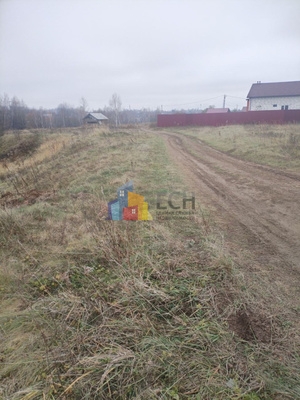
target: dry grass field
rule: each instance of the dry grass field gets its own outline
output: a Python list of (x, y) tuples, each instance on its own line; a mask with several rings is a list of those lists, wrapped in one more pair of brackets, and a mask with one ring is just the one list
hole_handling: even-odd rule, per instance
[[(284, 302), (274, 310), (268, 301), (278, 295), (269, 289), (265, 298), (263, 286), (257, 290), (251, 285), (243, 263), (250, 253), (236, 258), (227, 246), (225, 227), (219, 224), (218, 217), (196, 196), (196, 213), (182, 220), (157, 221), (156, 216), (156, 196), (158, 191), (183, 191), (193, 189), (180, 165), (175, 162), (163, 136), (154, 131), (137, 128), (111, 130), (104, 128), (36, 132), (8, 133), (0, 138), (0, 398), (4, 400), (65, 399), (110, 399), (223, 400), (300, 399), (299, 370), (299, 337), (295, 322), (300, 309), (287, 309)], [(258, 127), (256, 135), (250, 128), (234, 127), (233, 134), (228, 127), (209, 130), (186, 130), (180, 134), (193, 136), (233, 155), (295, 171), (299, 169), (299, 133), (294, 132), (295, 127), (284, 127), (284, 136), (279, 136), (279, 127)], [(133, 179), (135, 191), (146, 197), (154, 221), (124, 222), (107, 221), (107, 203), (116, 197), (116, 188)]]
[(178, 132), (195, 137), (207, 144), (232, 156), (260, 164), (269, 165), (274, 167), (296, 171), (300, 172), (300, 129), (299, 124), (275, 125), (265, 125), (236, 125), (216, 127), (193, 127), (170, 129), (174, 132)]

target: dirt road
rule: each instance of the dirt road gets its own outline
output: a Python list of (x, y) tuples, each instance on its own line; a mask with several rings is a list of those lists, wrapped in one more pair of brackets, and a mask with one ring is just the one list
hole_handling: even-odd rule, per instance
[(242, 254), (242, 263), (248, 270), (244, 272), (249, 276), (255, 275), (257, 280), (261, 280), (273, 290), (277, 291), (277, 297), (283, 298), (289, 302), (292, 307), (298, 308), (300, 304), (300, 188), (300, 175), (294, 174), (252, 163), (239, 160), (214, 149), (202, 143), (197, 139), (174, 133), (161, 132), (168, 146), (169, 152), (182, 171), (188, 182), (189, 187), (195, 192), (200, 202), (213, 209), (216, 218), (225, 233), (229, 251), (238, 262)]

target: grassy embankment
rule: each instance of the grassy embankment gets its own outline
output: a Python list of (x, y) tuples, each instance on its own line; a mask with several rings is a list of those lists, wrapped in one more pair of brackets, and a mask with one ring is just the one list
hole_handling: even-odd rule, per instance
[(106, 222), (107, 202), (114, 198), (118, 186), (133, 178), (136, 192), (143, 194), (152, 207), (151, 211), (155, 217), (156, 190), (185, 190), (180, 174), (170, 162), (161, 137), (134, 130), (111, 131), (98, 129), (91, 131), (71, 130), (61, 133), (22, 133), (20, 137), (9, 134), (0, 139), (0, 244), (0, 398), (7, 399), (222, 399), (290, 399), (300, 397), (300, 390), (297, 375), (297, 352), (288, 336), (290, 327), (282, 316), (268, 315), (266, 310), (257, 308), (257, 303), (244, 285), (242, 275), (225, 252), (215, 233), (212, 218), (197, 204), (196, 215), (182, 221), (121, 223)]
[(274, 125), (268, 125), (236, 125), (217, 127), (202, 127), (168, 128), (172, 131), (196, 137), (205, 143), (232, 156), (256, 163), (293, 171), (300, 171), (300, 124)]

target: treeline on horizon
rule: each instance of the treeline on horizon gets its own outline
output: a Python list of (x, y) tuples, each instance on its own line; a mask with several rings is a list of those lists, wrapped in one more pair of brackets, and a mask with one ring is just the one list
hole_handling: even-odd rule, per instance
[[(91, 111), (87, 111), (87, 103), (83, 97), (81, 103), (77, 108), (64, 102), (60, 104), (54, 109), (46, 109), (41, 107), (38, 109), (28, 107), (24, 101), (15, 96), (11, 98), (6, 94), (0, 96), (0, 134), (2, 134), (7, 130), (40, 129), (46, 128), (50, 129), (72, 127), (78, 127), (83, 125), (83, 118), (89, 112), (101, 112), (107, 117), (110, 125), (115, 125), (116, 121), (116, 110), (110, 106)], [(118, 124), (154, 123), (160, 110), (152, 110), (144, 108), (142, 109), (122, 109), (118, 110)]]

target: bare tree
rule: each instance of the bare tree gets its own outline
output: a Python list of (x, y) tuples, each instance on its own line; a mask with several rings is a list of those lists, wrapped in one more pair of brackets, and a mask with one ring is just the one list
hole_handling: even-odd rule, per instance
[(120, 123), (119, 115), (120, 113), (122, 104), (120, 96), (116, 93), (114, 93), (111, 98), (109, 102), (109, 106), (110, 106), (114, 114), (115, 122), (115, 126), (118, 126)]
[(84, 113), (86, 112), (88, 107), (88, 103), (86, 99), (84, 98), (86, 97), (81, 97), (80, 102), (79, 101), (80, 108)]
[(78, 118), (79, 124), (82, 124), (84, 118), (87, 111), (88, 105), (87, 101), (83, 96), (80, 98), (79, 105), (79, 109)]
[[(41, 107), (38, 109), (32, 108), (28, 108), (24, 102), (15, 96), (11, 100), (7, 94), (0, 95), (0, 137), (7, 130), (11, 129), (16, 130), (21, 130), (25, 128), (30, 129), (76, 127), (82, 125), (82, 119), (88, 111), (87, 100), (83, 97), (79, 100), (79, 104), (76, 108), (64, 102), (60, 104), (55, 108), (51, 109), (45, 109)], [(114, 93), (109, 102), (109, 106), (106, 106), (102, 109), (94, 110), (94, 112), (103, 112), (116, 127), (121, 123), (128, 124), (136, 123), (155, 122), (159, 109), (155, 111), (145, 108), (141, 109), (121, 108), (122, 104), (120, 97), (117, 93)]]
[(5, 92), (3, 96), (0, 96), (0, 136), (2, 131), (3, 134), (4, 132), (4, 131), (10, 128), (10, 108), (9, 110), (10, 105), (10, 101), (9, 97)]
[(15, 95), (10, 102), (11, 125), (11, 129), (25, 129), (26, 127), (26, 119), (27, 107), (23, 100), (19, 100)]

